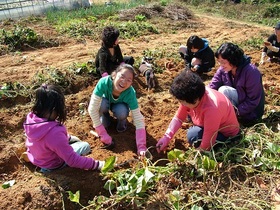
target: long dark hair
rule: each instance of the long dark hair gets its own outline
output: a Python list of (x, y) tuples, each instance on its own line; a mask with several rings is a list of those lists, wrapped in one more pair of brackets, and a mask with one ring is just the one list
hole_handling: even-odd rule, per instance
[(52, 120), (50, 118), (54, 111), (57, 115), (57, 120), (61, 123), (65, 122), (66, 118), (66, 112), (65, 99), (62, 88), (60, 86), (56, 85), (48, 85), (44, 84), (36, 90), (35, 95), (36, 93), (36, 98), (35, 103), (32, 109), (33, 113), (37, 115), (37, 116), (41, 118), (45, 118), (47, 116), (48, 120)]
[(199, 37), (195, 35), (191, 36), (190, 36), (187, 41), (187, 45), (186, 43), (187, 48), (191, 49), (193, 47), (196, 49), (202, 49), (204, 46), (204, 41)]

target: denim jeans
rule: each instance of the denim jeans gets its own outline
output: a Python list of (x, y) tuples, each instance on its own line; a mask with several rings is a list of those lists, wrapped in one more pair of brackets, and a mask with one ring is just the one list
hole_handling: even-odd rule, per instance
[(109, 126), (111, 123), (111, 117), (109, 111), (111, 110), (113, 114), (113, 116), (117, 118), (117, 128), (116, 128), (118, 132), (122, 132), (126, 130), (127, 126), (127, 118), (129, 114), (129, 108), (127, 104), (125, 103), (109, 103), (109, 100), (103, 97), (102, 99), (101, 106), (99, 112), (99, 113), (101, 117), (101, 121), (105, 128), (109, 127)]
[(228, 86), (222, 86), (217, 90), (222, 93), (230, 100), (233, 105), (237, 107), (238, 105), (238, 97), (237, 90), (235, 88)]
[[(197, 126), (193, 126), (189, 128), (187, 132), (187, 137), (189, 144), (193, 145), (196, 149), (197, 148), (200, 146), (204, 130), (204, 128), (202, 127)], [(218, 141), (224, 142), (225, 141), (229, 138), (227, 137), (225, 137), (222, 133), (218, 132), (216, 139)]]
[[(79, 142), (76, 142), (72, 144), (70, 144), (70, 145), (76, 153), (80, 155), (80, 156), (87, 155), (90, 151), (91, 150), (90, 147), (89, 143), (81, 141), (77, 141)], [(51, 172), (58, 169), (61, 169), (67, 166), (67, 165), (65, 162), (63, 165), (57, 168), (53, 169), (41, 168), (40, 171), (42, 173), (46, 173)]]

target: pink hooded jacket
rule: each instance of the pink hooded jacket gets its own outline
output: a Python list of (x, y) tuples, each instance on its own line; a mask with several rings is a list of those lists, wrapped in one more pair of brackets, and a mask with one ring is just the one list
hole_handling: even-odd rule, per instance
[(26, 122), (24, 124), (24, 128), (26, 136), (27, 136), (26, 143), (28, 157), (31, 163), (41, 168), (51, 169), (55, 169), (60, 167), (64, 165), (65, 163), (71, 167), (79, 168), (84, 169), (98, 169), (99, 162), (91, 158), (82, 156), (76, 153), (73, 149), (69, 144), (69, 137), (65, 126), (56, 121), (47, 121), (47, 119), (40, 118), (36, 116), (32, 111), (27, 116)]

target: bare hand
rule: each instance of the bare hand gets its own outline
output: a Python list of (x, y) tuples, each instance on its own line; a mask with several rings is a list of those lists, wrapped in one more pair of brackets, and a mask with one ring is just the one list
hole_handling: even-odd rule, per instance
[(265, 41), (264, 44), (266, 46), (270, 46), (273, 45), (269, 42)]

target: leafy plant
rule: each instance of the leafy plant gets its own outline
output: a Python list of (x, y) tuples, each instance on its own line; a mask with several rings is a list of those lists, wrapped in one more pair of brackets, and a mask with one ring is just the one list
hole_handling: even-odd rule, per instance
[(141, 14), (139, 14), (135, 16), (135, 20), (137, 21), (141, 21), (139, 22), (144, 21), (146, 20), (146, 16)]
[(17, 82), (13, 83), (9, 82), (8, 83), (4, 83), (4, 84), (0, 86), (0, 99), (13, 98), (17, 97), (19, 95), (25, 97), (30, 97), (31, 95), (28, 87), (26, 87), (22, 84)]
[(3, 44), (8, 45), (10, 50), (14, 51), (15, 50), (24, 49), (22, 48), (27, 46), (26, 45), (34, 46), (38, 41), (39, 40), (38, 36), (34, 30), (17, 25), (15, 25), (13, 30), (11, 31), (7, 31), (4, 29), (1, 30), (1, 32), (0, 36), (2, 41), (1, 40), (1, 44)]
[(63, 24), (62, 24), (57, 27), (59, 32), (62, 34), (66, 33), (70, 35), (69, 36), (73, 37), (77, 37), (90, 36), (94, 33), (94, 31), (91, 26), (91, 22), (85, 19), (82, 19), (78, 20), (72, 20)]
[(102, 173), (106, 173), (110, 171), (114, 168), (116, 160), (116, 157), (114, 156), (112, 156), (110, 157), (105, 160), (105, 164), (101, 170)]
[(279, 18), (279, 15), (276, 14), (280, 14), (280, 5), (273, 5), (267, 8), (266, 9), (264, 13), (263, 12), (263, 17), (266, 18)]

